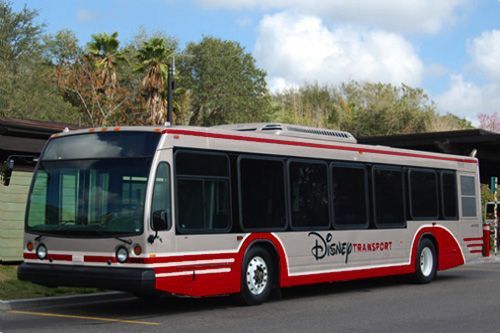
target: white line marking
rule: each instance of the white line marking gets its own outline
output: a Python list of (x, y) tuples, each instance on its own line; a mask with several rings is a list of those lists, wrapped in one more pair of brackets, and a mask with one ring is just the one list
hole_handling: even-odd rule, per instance
[(227, 259), (223, 259), (203, 260), (183, 261), (179, 262), (175, 262), (163, 263), (153, 264), (153, 267), (157, 268), (166, 267), (186, 266), (199, 265), (218, 264), (231, 263), (232, 263), (236, 260), (233, 258), (229, 258)]
[(194, 275), (206, 274), (223, 273), (227, 273), (231, 271), (231, 269), (229, 268), (222, 268), (218, 269), (214, 269), (196, 270), (184, 271), (180, 272), (162, 273), (156, 274), (157, 279), (158, 278), (167, 277), (182, 276), (195, 274)]

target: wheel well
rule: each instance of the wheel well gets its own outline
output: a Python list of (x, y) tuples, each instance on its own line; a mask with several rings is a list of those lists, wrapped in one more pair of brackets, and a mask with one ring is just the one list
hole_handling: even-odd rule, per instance
[(280, 287), (280, 261), (278, 253), (276, 249), (272, 243), (268, 241), (264, 240), (260, 240), (262, 241), (257, 241), (253, 243), (248, 247), (247, 251), (251, 248), (256, 247), (260, 247), (267, 251), (271, 256), (273, 262), (274, 270), (274, 278), (275, 276), (273, 288), (274, 287)]
[(439, 262), (439, 250), (437, 241), (433, 235), (431, 234), (425, 234), (421, 237), (420, 241), (422, 241), (424, 239), (428, 239), (433, 243), (436, 253), (436, 257)]

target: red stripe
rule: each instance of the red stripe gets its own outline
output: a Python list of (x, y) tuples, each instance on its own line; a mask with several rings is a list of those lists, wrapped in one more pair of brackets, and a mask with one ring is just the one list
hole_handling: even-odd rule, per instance
[[(50, 252), (47, 256), (47, 260), (67, 261), (72, 261), (72, 255), (70, 254), (50, 254)], [(37, 253), (24, 253), (23, 255), (24, 259), (38, 259), (38, 256), (35, 254)]]
[(161, 133), (188, 135), (193, 136), (233, 140), (277, 144), (284, 145), (305, 147), (338, 150), (358, 152), (359, 153), (369, 153), (386, 155), (410, 157), (448, 161), (477, 164), (477, 160), (462, 158), (457, 158), (429, 155), (420, 153), (400, 152), (384, 150), (369, 148), (365, 148), (316, 143), (293, 141), (255, 137), (251, 137), (238, 135), (232, 135), (216, 133), (210, 133), (190, 130), (172, 129), (165, 129)]
[(54, 260), (63, 261), (72, 261), (72, 255), (66, 254), (51, 254), (49, 253), (47, 257), (50, 261), (50, 259)]
[(115, 257), (105, 256), (84, 256), (84, 262), (91, 262), (104, 263), (109, 261), (114, 263), (117, 262)]
[(24, 253), (23, 255), (24, 259), (38, 259), (37, 255), (34, 253)]
[(474, 253), (481, 253), (484, 251), (480, 250), (472, 250), (469, 252)]
[(482, 242), (481, 244), (467, 244), (468, 249), (469, 248), (474, 247), (481, 247), (483, 246)]
[(471, 241), (481, 241), (484, 239), (481, 237), (478, 237), (474, 238), (466, 238), (462, 239), (466, 242)]

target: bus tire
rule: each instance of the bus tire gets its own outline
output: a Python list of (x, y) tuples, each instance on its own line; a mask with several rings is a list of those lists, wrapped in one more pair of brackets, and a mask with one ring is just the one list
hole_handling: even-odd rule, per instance
[(274, 272), (273, 260), (268, 251), (258, 246), (253, 246), (246, 254), (244, 258), (242, 268), (241, 285), (240, 300), (243, 305), (257, 305), (262, 303), (268, 299), (271, 293), (273, 284)]
[(421, 284), (425, 284), (431, 282), (435, 278), (437, 269), (437, 258), (435, 246), (431, 240), (427, 238), (423, 238), (420, 242), (417, 250), (416, 257), (416, 269), (414, 277), (415, 282)]

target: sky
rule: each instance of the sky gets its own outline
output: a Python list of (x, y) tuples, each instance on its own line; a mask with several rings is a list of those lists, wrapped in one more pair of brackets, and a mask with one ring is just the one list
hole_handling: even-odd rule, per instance
[(177, 39), (181, 47), (190, 42), (200, 41), (205, 35), (236, 41), (255, 57), (257, 64), (267, 72), (267, 83), (272, 92), (309, 83), (335, 85), (351, 80), (403, 84), (423, 88), (436, 103), (438, 111), (443, 114), (449, 112), (468, 119), (477, 124), (477, 114), (500, 112), (500, 0), (141, 0), (14, 0), (12, 4), (18, 10), (25, 6), (39, 11), (38, 21), (45, 24), (46, 33), (55, 33), (62, 29), (69, 29), (75, 32), (82, 46), (88, 42), (93, 34), (101, 32), (118, 32), (122, 43), (131, 41), (141, 28), (151, 33), (161, 31)]

